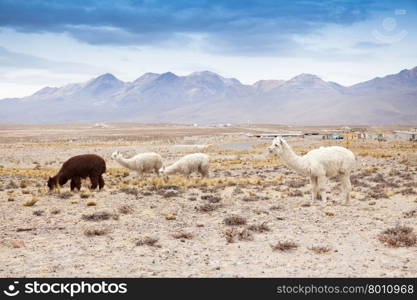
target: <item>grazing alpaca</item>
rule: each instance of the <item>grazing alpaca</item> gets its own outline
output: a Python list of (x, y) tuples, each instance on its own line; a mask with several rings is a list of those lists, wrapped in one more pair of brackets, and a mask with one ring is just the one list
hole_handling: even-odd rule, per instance
[(284, 139), (280, 138), (276, 138), (268, 149), (270, 153), (276, 152), (287, 166), (293, 169), (301, 175), (309, 176), (312, 186), (312, 201), (315, 201), (319, 193), (324, 203), (326, 203), (325, 187), (326, 179), (335, 176), (341, 176), (341, 181), (343, 189), (345, 193), (345, 204), (350, 200), (351, 183), (350, 180), (350, 174), (355, 167), (356, 161), (354, 154), (349, 150), (345, 148), (337, 146), (323, 147), (309, 151), (305, 156), (298, 156), (292, 149)]
[(162, 166), (162, 157), (158, 154), (153, 152), (137, 154), (137, 155), (131, 158), (125, 158), (119, 151), (115, 151), (111, 156), (111, 158), (117, 161), (121, 165), (129, 169), (136, 171), (138, 175), (142, 175), (149, 172), (154, 172), (159, 176), (159, 171)]
[(190, 154), (183, 157), (179, 160), (170, 166), (162, 170), (163, 174), (166, 175), (176, 174), (177, 173), (186, 175), (188, 178), (191, 173), (196, 172), (200, 173), (204, 177), (209, 177), (209, 156), (205, 154), (201, 153), (193, 153), (195, 154)]
[(104, 186), (104, 182), (102, 174), (106, 172), (106, 164), (103, 158), (97, 155), (91, 154), (83, 155), (75, 156), (67, 160), (62, 166), (58, 173), (54, 176), (49, 178), (47, 184), (50, 190), (58, 187), (58, 183), (61, 187), (69, 180), (71, 180), (70, 186), (72, 192), (76, 187), (79, 191), (81, 188), (81, 179), (90, 178), (91, 184), (91, 189), (96, 189), (98, 185), (101, 190)]

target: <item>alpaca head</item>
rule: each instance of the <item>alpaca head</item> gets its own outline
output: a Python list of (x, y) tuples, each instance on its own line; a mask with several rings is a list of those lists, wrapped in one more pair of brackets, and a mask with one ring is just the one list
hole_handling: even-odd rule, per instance
[(115, 159), (121, 155), (119, 151), (116, 151), (112, 153), (111, 158), (111, 159)]
[(167, 174), (165, 166), (163, 166), (163, 167), (159, 169), (159, 174), (161, 174), (165, 180), (168, 180), (169, 176), (168, 175), (170, 174)]
[(279, 137), (276, 137), (272, 142), (271, 146), (267, 148), (270, 154), (276, 153), (279, 154), (283, 153), (283, 152), (288, 146), (287, 142), (283, 139)]
[(57, 188), (58, 184), (57, 179), (56, 177), (49, 177), (48, 182), (47, 180), (47, 185), (50, 191), (51, 191), (56, 188)]

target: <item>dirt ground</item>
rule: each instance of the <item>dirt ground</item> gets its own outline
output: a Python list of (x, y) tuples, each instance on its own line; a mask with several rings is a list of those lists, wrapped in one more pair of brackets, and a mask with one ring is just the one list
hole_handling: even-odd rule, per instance
[[(329, 204), (310, 203), (310, 185), (308, 179), (300, 176), (266, 153), (270, 140), (247, 137), (246, 133), (288, 130), (277, 126), (224, 127), (159, 126), (130, 124), (112, 124), (107, 128), (97, 128), (91, 125), (69, 124), (34, 126), (0, 126), (0, 277), (347, 277), (417, 277), (417, 259), (417, 142), (352, 140), (348, 147), (357, 155), (358, 167), (352, 175), (352, 199), (349, 205), (344, 205), (337, 180), (329, 180), (328, 187)], [(186, 153), (205, 152), (211, 156), (210, 179), (201, 179), (196, 175), (189, 179), (179, 176), (164, 178), (150, 174), (142, 179), (109, 158), (116, 149), (128, 156), (145, 151), (160, 152), (167, 166)], [(47, 192), (46, 179), (55, 174), (63, 162), (73, 155), (95, 153), (106, 159), (108, 172), (104, 175), (106, 185), (103, 191), (89, 191), (87, 180), (80, 192), (69, 193), (69, 183), (56, 192)], [(317, 135), (304, 138), (289, 138), (288, 142), (299, 155), (320, 146), (345, 145), (343, 141), (322, 140)], [(404, 232), (387, 240), (382, 233), (389, 229), (398, 233), (399, 227)]]

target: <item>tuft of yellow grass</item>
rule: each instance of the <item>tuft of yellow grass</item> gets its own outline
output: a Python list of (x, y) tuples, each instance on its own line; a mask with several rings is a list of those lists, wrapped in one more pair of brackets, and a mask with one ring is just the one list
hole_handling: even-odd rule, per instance
[(14, 176), (14, 175), (30, 177), (37, 178), (42, 177), (46, 177), (51, 176), (57, 172), (57, 169), (45, 169), (47, 168), (42, 169), (38, 169), (20, 168), (2, 168), (4, 169), (0, 169), (0, 174)]
[[(149, 177), (135, 180), (130, 183), (139, 187), (152, 186), (158, 188), (166, 186), (170, 186), (174, 185), (188, 188), (189, 187), (213, 187), (221, 185), (233, 186), (236, 185), (249, 185), (272, 184), (278, 184), (282, 182), (283, 175), (278, 175), (278, 176), (269, 178), (251, 177), (226, 177), (204, 178), (189, 178), (181, 176), (159, 177)], [(126, 183), (122, 183), (117, 186), (120, 188), (128, 186)]]
[(86, 192), (82, 192), (81, 194), (80, 192), (80, 198), (85, 199), (86, 199), (92, 196), (92, 194)]
[(32, 197), (32, 198), (23, 203), (23, 206), (28, 206), (26, 207), (32, 206), (38, 202), (39, 200), (39, 198), (35, 196)]

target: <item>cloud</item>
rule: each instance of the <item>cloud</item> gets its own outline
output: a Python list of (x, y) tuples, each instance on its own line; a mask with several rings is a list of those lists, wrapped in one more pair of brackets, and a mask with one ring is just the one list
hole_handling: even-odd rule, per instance
[(98, 68), (87, 64), (68, 62), (56, 61), (43, 58), (31, 55), (20, 53), (10, 51), (3, 47), (0, 47), (0, 69), (4, 70), (19, 69), (39, 69), (52, 71), (58, 73), (75, 73), (79, 74), (96, 72), (100, 70)]
[(373, 11), (384, 9), (384, 4), (380, 1), (349, 1), (345, 0), (335, 1), (319, 1), (307, 0), (281, 1), (273, 0), (257, 1), (253, 0), (225, 1), (182, 0), (174, 1), (152, 0), (127, 0), (117, 1), (79, 0), (69, 1), (59, 0), (53, 1), (39, 0), (35, 1), (13, 0), (0, 1), (0, 27), (5, 27), (24, 32), (47, 32), (66, 33), (78, 40), (89, 44), (102, 45), (144, 45), (149, 46), (174, 43), (182, 45), (196, 43), (195, 35), (208, 51), (250, 55), (256, 53), (283, 53), (296, 45), (291, 35), (310, 33), (328, 24), (348, 25), (367, 19)]
[(388, 43), (375, 42), (367, 41), (359, 41), (361, 42), (357, 42), (353, 47), (353, 48), (360, 49), (376, 49), (389, 46), (391, 45)]

